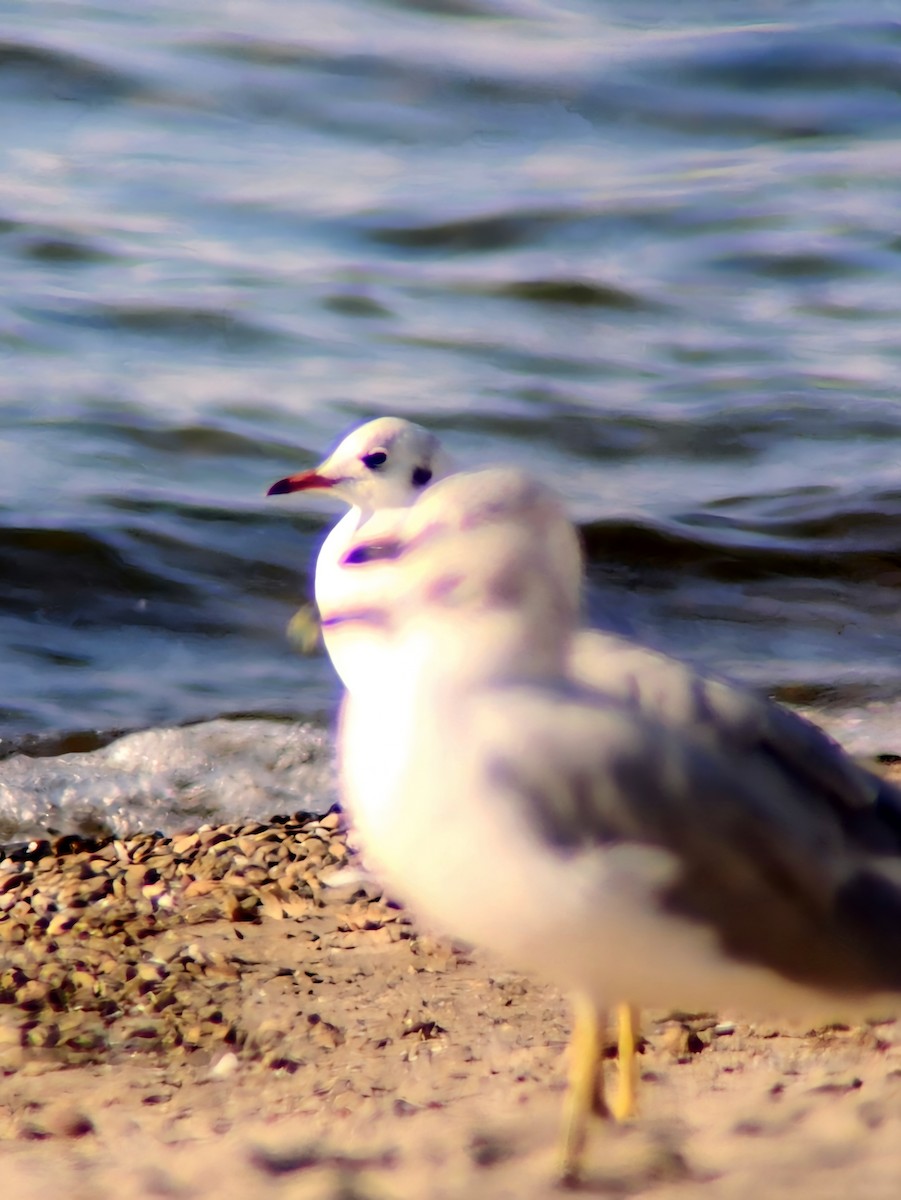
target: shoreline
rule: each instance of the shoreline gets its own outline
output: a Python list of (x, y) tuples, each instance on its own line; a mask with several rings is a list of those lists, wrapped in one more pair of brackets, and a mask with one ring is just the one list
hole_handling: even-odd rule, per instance
[[(182, 725), (160, 725), (125, 732), (98, 749), (74, 748), (83, 733), (60, 735), (73, 743), (63, 754), (32, 755), (23, 751), (0, 758), (0, 863), (11, 847), (20, 852), (31, 840), (56, 842), (64, 836), (128, 839), (140, 832), (158, 831), (171, 835), (204, 821), (220, 826), (263, 824), (282, 819), (303, 804), (310, 813), (324, 813), (338, 799), (333, 721), (233, 713)], [(895, 780), (901, 779), (901, 740), (896, 732), (901, 726), (901, 701), (875, 701), (837, 709), (788, 706), (824, 731), (866, 767)]]
[[(569, 1009), (558, 992), (417, 930), (407, 915), (358, 881), (331, 887), (349, 858), (346, 839), (334, 813), (206, 828), (169, 838), (147, 834), (95, 844), (76, 839), (0, 864), (0, 1067), (4, 1075), (0, 1152), (9, 1188), (23, 1200), (57, 1194), (127, 1197), (450, 1197), (555, 1196), (554, 1157), (564, 1083)], [(587, 1191), (677, 1197), (896, 1195), (901, 1163), (901, 1032), (895, 1023), (811, 1032), (776, 1024), (748, 1024), (740, 1013), (684, 1021), (645, 1015), (640, 1120), (626, 1127), (596, 1125), (588, 1158)]]

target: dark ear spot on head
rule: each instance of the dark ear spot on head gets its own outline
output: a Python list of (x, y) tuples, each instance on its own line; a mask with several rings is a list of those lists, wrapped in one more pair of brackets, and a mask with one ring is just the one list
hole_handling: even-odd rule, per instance
[(432, 478), (433, 473), (431, 469), (427, 467), (418, 467), (414, 468), (411, 479), (412, 485), (416, 487), (422, 487), (429, 483)]
[(500, 571), (491, 581), (490, 594), (493, 603), (511, 608), (524, 603), (527, 593), (526, 585), (521, 571), (511, 568)]
[(385, 542), (362, 543), (352, 547), (344, 556), (342, 560), (342, 565), (359, 565), (375, 561), (390, 560), (399, 558), (403, 548), (399, 541), (383, 541)]

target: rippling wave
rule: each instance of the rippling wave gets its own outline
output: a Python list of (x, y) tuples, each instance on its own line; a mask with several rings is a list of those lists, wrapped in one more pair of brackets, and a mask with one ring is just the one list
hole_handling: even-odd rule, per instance
[(599, 621), (626, 612), (642, 634), (798, 699), (876, 701), (901, 692), (898, 586), (901, 411), (898, 404), (901, 243), (897, 231), (900, 36), (880, 5), (824, 3), (764, 24), (726, 4), (558, 5), (507, 0), (321, 0), (294, 11), (268, 0), (247, 9), (31, 3), (11, 6), (0, 44), (0, 89), (7, 117), (0, 199), (2, 404), (0, 518), (0, 754), (98, 748), (115, 731), (238, 713), (330, 717), (337, 693), (327, 662), (292, 653), (283, 629), (308, 592), (310, 567), (331, 514), (325, 504), (265, 500), (271, 480), (316, 461), (351, 423), (392, 411), (435, 427), (461, 462), (514, 461), (537, 471), (564, 491), (583, 530), (589, 558), (590, 609)]

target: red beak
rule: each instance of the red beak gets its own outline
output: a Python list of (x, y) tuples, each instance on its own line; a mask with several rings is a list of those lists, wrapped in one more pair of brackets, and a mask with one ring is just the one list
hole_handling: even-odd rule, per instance
[(273, 484), (267, 491), (268, 496), (284, 494), (305, 490), (330, 488), (336, 485), (337, 480), (318, 474), (316, 470), (309, 470), (282, 479)]

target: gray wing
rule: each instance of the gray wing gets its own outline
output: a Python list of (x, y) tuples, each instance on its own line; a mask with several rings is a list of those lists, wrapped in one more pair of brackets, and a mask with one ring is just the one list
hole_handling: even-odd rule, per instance
[[(874, 854), (846, 827), (840, 804), (818, 784), (819, 769), (799, 772), (764, 743), (729, 735), (721, 725), (717, 741), (657, 722), (621, 700), (577, 688), (513, 686), (496, 690), (480, 719), (483, 731), (491, 726), (487, 785), (527, 812), (537, 831), (563, 854), (579, 855), (599, 847), (628, 843), (665, 848), (677, 863), (674, 876), (657, 887), (660, 913), (687, 918), (714, 929), (725, 952), (737, 959), (766, 966), (800, 983), (841, 994), (869, 994), (901, 989), (901, 843), (896, 836), (892, 854)], [(842, 754), (827, 740), (829, 756)]]
[(570, 666), (573, 679), (622, 702), (641, 715), (706, 742), (714, 752), (729, 755), (752, 753), (769, 757), (783, 775), (794, 780), (801, 795), (812, 789), (817, 805), (830, 804), (849, 835), (869, 850), (896, 853), (901, 847), (901, 790), (856, 763), (825, 733), (809, 721), (742, 686), (618, 636), (592, 631), (579, 634), (574, 640)]

